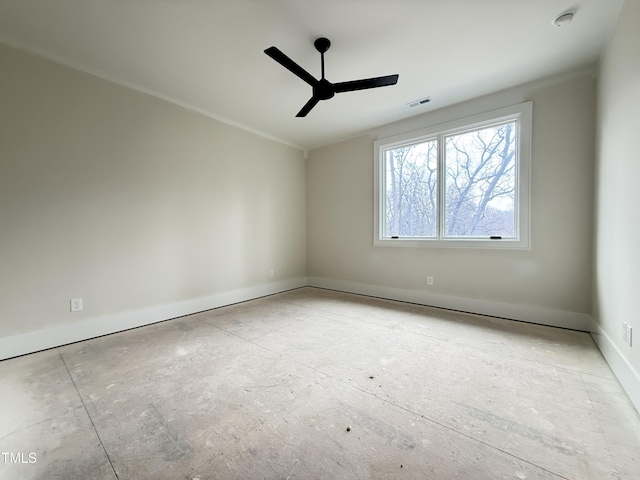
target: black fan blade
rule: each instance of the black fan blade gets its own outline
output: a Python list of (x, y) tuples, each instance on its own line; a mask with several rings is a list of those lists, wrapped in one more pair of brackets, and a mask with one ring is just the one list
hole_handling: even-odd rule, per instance
[(263, 51), (265, 53), (300, 78), (312, 86), (315, 86), (318, 82), (315, 78), (276, 47), (272, 46)]
[(373, 88), (394, 85), (397, 83), (399, 74), (386, 76), (352, 81), (333, 83), (334, 91), (338, 93)]
[(295, 117), (306, 117), (306, 116), (315, 106), (319, 101), (320, 99), (314, 96), (310, 99), (298, 113)]

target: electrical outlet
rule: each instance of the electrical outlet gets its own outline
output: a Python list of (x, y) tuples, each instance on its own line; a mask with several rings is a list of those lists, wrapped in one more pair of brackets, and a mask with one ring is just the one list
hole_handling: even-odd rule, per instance
[(433, 276), (427, 276), (427, 285), (432, 286), (434, 284), (434, 280)]
[(274, 277), (274, 269), (270, 269), (269, 272), (269, 276), (270, 278)]
[(623, 322), (623, 341), (631, 347), (632, 345), (632, 332), (633, 330), (631, 326), (625, 322)]
[(81, 298), (74, 298), (70, 300), (70, 308), (71, 312), (74, 312), (83, 310), (83, 299)]

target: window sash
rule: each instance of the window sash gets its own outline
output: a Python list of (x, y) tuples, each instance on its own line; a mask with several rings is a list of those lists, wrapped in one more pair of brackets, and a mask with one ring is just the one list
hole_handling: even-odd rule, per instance
[[(435, 184), (435, 199), (433, 199), (435, 212), (434, 227), (434, 231), (433, 235), (426, 234), (422, 237), (415, 235), (410, 235), (410, 238), (437, 238), (439, 228), (438, 224), (439, 194), (439, 160), (437, 155), (440, 150), (438, 144), (438, 139), (435, 137), (387, 149), (384, 152), (384, 165), (380, 166), (384, 170), (383, 175), (384, 191), (383, 200), (384, 204), (381, 211), (381, 216), (383, 224), (382, 232), (386, 233), (386, 237), (392, 238), (394, 234), (400, 236), (400, 232), (388, 224), (388, 218), (389, 208), (393, 209), (393, 205), (402, 196), (399, 194), (392, 198), (392, 202), (389, 201), (389, 184), (391, 184), (391, 196), (393, 197), (393, 187), (399, 187), (393, 178), (389, 179), (389, 172), (393, 170), (389, 164), (392, 152), (408, 148), (435, 143), (437, 152), (435, 162), (436, 175)], [(430, 161), (429, 156), (429, 146), (425, 146), (427, 150), (425, 162), (428, 170)]]
[[(456, 239), (467, 238), (486, 239), (495, 236), (499, 236), (503, 239), (508, 239), (513, 240), (518, 238), (518, 198), (519, 184), (518, 180), (519, 166), (518, 143), (518, 132), (520, 128), (519, 122), (515, 119), (489, 124), (453, 134), (446, 133), (439, 136), (440, 143), (439, 145), (442, 152), (441, 161), (442, 176), (441, 201), (442, 208), (438, 212), (440, 216), (439, 223), (441, 227), (439, 238), (447, 238)], [(513, 171), (508, 178), (513, 178), (513, 201), (512, 214), (513, 234), (509, 234), (504, 230), (500, 230), (483, 234), (460, 234), (448, 233), (450, 217), (448, 209), (451, 200), (448, 194), (449, 179), (447, 174), (449, 170), (449, 159), (447, 158), (448, 146), (447, 141), (451, 138), (480, 132), (505, 126), (507, 129), (509, 125), (514, 125), (514, 132), (506, 131), (512, 135), (510, 144), (513, 143)], [(478, 211), (479, 205), (476, 205), (476, 216)], [(487, 192), (486, 191), (481, 190), (483, 195)], [(502, 141), (497, 144), (499, 146)], [(486, 206), (491, 202), (489, 201)]]

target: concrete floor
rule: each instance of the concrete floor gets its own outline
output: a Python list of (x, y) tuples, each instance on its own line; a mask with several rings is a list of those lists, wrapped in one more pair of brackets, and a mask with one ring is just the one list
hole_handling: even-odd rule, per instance
[(304, 287), (297, 290), (14, 359), (0, 362), (0, 452), (23, 453), (20, 464), (0, 460), (0, 479), (139, 479), (381, 479), (640, 479), (640, 418), (588, 334)]

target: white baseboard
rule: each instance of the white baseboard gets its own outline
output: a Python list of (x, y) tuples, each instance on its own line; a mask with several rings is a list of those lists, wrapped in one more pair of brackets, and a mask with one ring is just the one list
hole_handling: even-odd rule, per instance
[(523, 305), (510, 304), (485, 300), (394, 288), (321, 277), (308, 277), (308, 285), (317, 287), (418, 304), (497, 317), (588, 332), (594, 332), (595, 324), (590, 314)]
[(640, 373), (633, 367), (615, 344), (605, 332), (597, 325), (592, 335), (593, 338), (601, 352), (607, 362), (638, 412), (640, 412)]
[(27, 354), (130, 329), (163, 321), (174, 318), (282, 292), (307, 285), (307, 277), (300, 277), (223, 292), (209, 296), (181, 302), (91, 318), (80, 322), (59, 325), (31, 332), (0, 338), (0, 360)]

